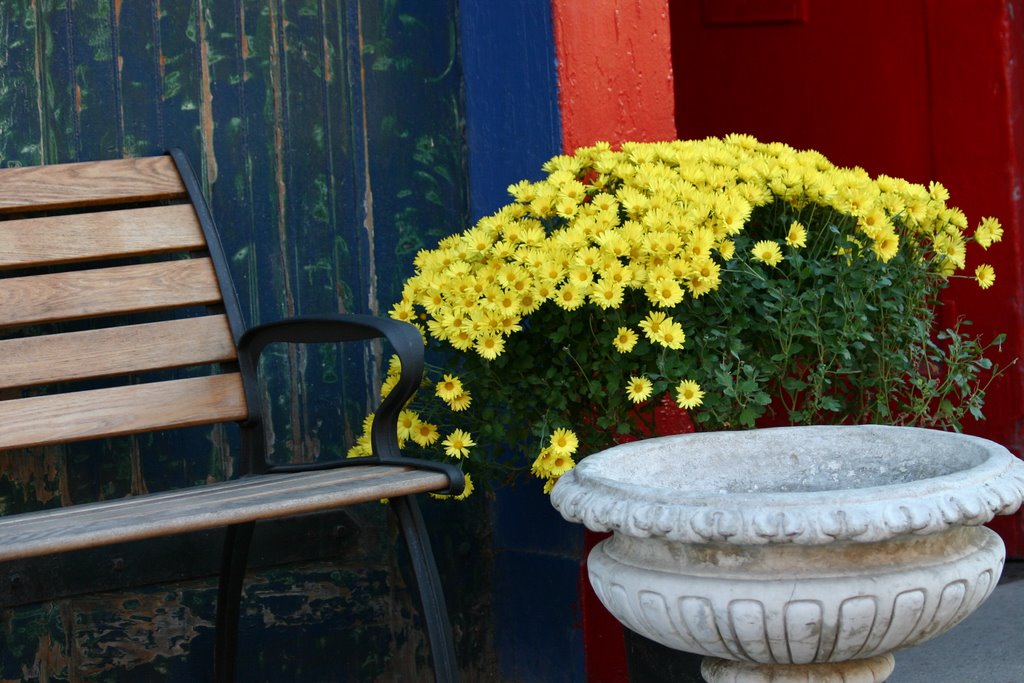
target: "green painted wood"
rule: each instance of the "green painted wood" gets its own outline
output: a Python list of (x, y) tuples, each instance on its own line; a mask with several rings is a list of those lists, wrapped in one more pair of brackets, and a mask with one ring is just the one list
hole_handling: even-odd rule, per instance
[[(411, 268), (411, 254), (467, 223), (456, 0), (3, 0), (0, 11), (0, 167), (154, 154), (180, 145), (195, 163), (221, 232), (245, 314), (252, 324), (296, 313), (387, 311)], [(75, 570), (49, 563), (21, 568), (41, 576), (61, 574), (63, 599), (6, 611), (0, 637), (0, 680), (85, 680), (70, 662), (83, 663), (91, 681), (202, 680), (207, 676), (191, 660), (207, 661), (212, 651), (210, 583), (124, 590), (122, 597), (73, 596)], [(383, 511), (374, 503), (358, 514), (358, 545), (334, 550), (353, 562), (337, 580), (338, 614), (300, 643), (286, 625), (290, 596), (255, 603), (242, 634), (266, 653), (294, 651), (294, 656), (252, 658), (243, 674), (247, 680), (309, 679), (324, 680), (337, 670), (366, 681), (401, 660), (410, 672), (424, 655), (402, 573), (384, 550), (394, 537)], [(196, 428), (167, 440), (149, 435), (33, 452), (0, 452), (0, 512), (55, 507), (63, 501), (100, 500), (232, 476), (237, 449), (231, 430)], [(320, 346), (302, 350), (270, 349), (265, 392), (274, 405), (275, 458), (285, 462), (343, 455), (370, 403), (382, 356), (368, 348), (345, 351)], [(268, 593), (284, 597), (307, 583), (301, 570), (283, 569), (267, 578)], [(126, 558), (139, 571), (118, 586), (147, 583), (145, 565)], [(366, 652), (338, 653), (355, 644), (389, 656), (366, 661)], [(387, 602), (352, 587), (385, 588)], [(219, 549), (211, 542), (187, 551), (212, 555)], [(80, 592), (99, 585), (82, 570)], [(114, 627), (104, 630), (102, 616), (114, 614)], [(147, 625), (159, 624), (166, 638)]]

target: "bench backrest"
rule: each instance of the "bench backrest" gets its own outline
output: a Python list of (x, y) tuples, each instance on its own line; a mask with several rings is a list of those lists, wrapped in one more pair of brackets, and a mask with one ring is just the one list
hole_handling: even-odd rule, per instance
[[(4, 169), (0, 170), (0, 399), (0, 450), (246, 419), (248, 412), (241, 378), (234, 363), (242, 324), (218, 239), (194, 174), (177, 151), (158, 157)], [(169, 379), (151, 373), (172, 368), (192, 368), (183, 378)]]

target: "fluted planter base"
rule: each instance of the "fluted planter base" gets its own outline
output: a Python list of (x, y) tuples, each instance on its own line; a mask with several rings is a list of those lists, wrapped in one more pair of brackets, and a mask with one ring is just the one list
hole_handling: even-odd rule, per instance
[(704, 679), (709, 683), (883, 683), (894, 670), (895, 662), (893, 655), (885, 654), (873, 658), (834, 663), (798, 665), (768, 665), (733, 661), (709, 657), (704, 659), (701, 669)]

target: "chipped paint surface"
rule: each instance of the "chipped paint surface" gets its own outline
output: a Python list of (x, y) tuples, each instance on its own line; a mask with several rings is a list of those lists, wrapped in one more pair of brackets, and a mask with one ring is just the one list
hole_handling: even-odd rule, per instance
[[(231, 265), (244, 314), (251, 325), (293, 314), (388, 311), (418, 250), (466, 224), (467, 209), (460, 70), (451, 36), (457, 35), (456, 0), (132, 0), (3, 0), (0, 4), (0, 165), (7, 166), (139, 156), (181, 146), (199, 171)], [(359, 680), (371, 680), (399, 661), (410, 681), (424, 655), (404, 577), (389, 553), (394, 540), (385, 510), (371, 506), (362, 516), (357, 548), (344, 548), (345, 567), (282, 569), (255, 577), (242, 635), (266, 652), (288, 651), (300, 633), (310, 641), (280, 662), (264, 656), (247, 658), (246, 680), (270, 680), (331, 678), (322, 672), (344, 669)], [(0, 628), (0, 680), (205, 680), (212, 649), (213, 588), (206, 582), (73, 597), (4, 611)], [(157, 435), (34, 452), (0, 453), (0, 513), (162, 490), (229, 477), (236, 470), (237, 438), (233, 430), (199, 428), (168, 438)], [(342, 457), (373, 396), (380, 356), (358, 345), (345, 351), (324, 347), (270, 349), (265, 366), (265, 396), (274, 410), (275, 459), (298, 461)], [(54, 563), (63, 576), (75, 571)]]

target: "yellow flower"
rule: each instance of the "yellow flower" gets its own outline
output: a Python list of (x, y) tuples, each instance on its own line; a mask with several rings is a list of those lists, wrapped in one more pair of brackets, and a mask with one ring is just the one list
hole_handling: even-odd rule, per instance
[(619, 327), (617, 331), (616, 336), (613, 340), (613, 344), (618, 352), (625, 354), (630, 352), (635, 346), (638, 340), (638, 336), (634, 331), (626, 327)]
[(948, 263), (958, 268), (964, 268), (966, 260), (966, 248), (963, 239), (959, 234), (953, 236), (945, 231), (935, 236), (934, 245), (936, 253), (945, 258)]
[(877, 233), (873, 239), (872, 250), (881, 262), (887, 262), (893, 258), (898, 252), (899, 246), (899, 238), (892, 229), (883, 229)]
[(439, 433), (436, 425), (419, 420), (411, 432), (411, 437), (414, 442), (423, 447), (427, 447), (435, 443), (439, 437)]
[(735, 243), (731, 240), (723, 240), (718, 246), (718, 251), (722, 258), (727, 261), (731, 260), (735, 252)]
[(584, 290), (570, 283), (567, 283), (558, 288), (553, 299), (558, 306), (566, 310), (571, 311), (575, 310), (581, 307), (585, 301), (585, 295)]
[(404, 300), (392, 306), (390, 313), (390, 317), (397, 320), (408, 322), (412, 320), (415, 314), (413, 307), (411, 302)]
[(613, 281), (603, 279), (594, 286), (589, 295), (590, 300), (599, 307), (605, 309), (614, 309), (619, 307), (622, 303), (624, 299), (625, 288), (620, 284)]
[(751, 251), (751, 254), (756, 260), (773, 267), (777, 266), (780, 262), (784, 260), (780, 246), (776, 242), (768, 240), (757, 241)]
[(398, 435), (400, 439), (406, 439), (410, 438), (419, 422), (418, 416), (414, 411), (408, 410), (404, 410), (400, 412), (398, 420)]
[(474, 484), (471, 475), (467, 473), (464, 474), (465, 483), (463, 491), (453, 499), (460, 501), (464, 500), (474, 492)]
[(575, 452), (578, 446), (578, 437), (572, 430), (563, 428), (557, 428), (551, 435), (549, 439), (549, 446), (552, 451), (558, 454), (569, 455)]
[(470, 496), (474, 492), (475, 488), (473, 481), (470, 474), (464, 472), (465, 485), (462, 493), (453, 497), (448, 494), (442, 494), (430, 493), (429, 495), (433, 498), (440, 500), (452, 499), (458, 501), (464, 500)]
[(671, 323), (672, 319), (668, 317), (665, 313), (658, 311), (651, 311), (644, 319), (640, 321), (639, 325), (647, 338), (652, 341), (655, 341), (662, 325), (667, 323)]
[(992, 244), (1001, 241), (1003, 234), (1003, 229), (998, 219), (991, 217), (987, 217), (982, 219), (974, 234), (975, 241), (984, 248), (988, 249)]
[(681, 325), (674, 321), (670, 321), (665, 324), (660, 325), (659, 329), (654, 341), (669, 349), (676, 350), (683, 348), (686, 339), (684, 331)]
[(631, 376), (626, 386), (627, 397), (634, 403), (640, 403), (648, 399), (651, 395), (653, 391), (653, 385), (651, 381), (645, 377), (641, 376)]
[(980, 264), (975, 271), (975, 278), (980, 288), (987, 289), (993, 285), (995, 280), (995, 272), (993, 266), (986, 264)]
[(469, 392), (465, 392), (447, 402), (448, 405), (453, 412), (460, 412), (467, 409), (470, 405), (472, 400), (471, 396)]
[(798, 221), (793, 221), (786, 236), (786, 242), (790, 247), (799, 248), (806, 247), (806, 236), (807, 238), (806, 228)]
[(948, 201), (950, 196), (948, 190), (940, 183), (936, 181), (929, 182), (929, 194), (933, 200), (944, 203), (944, 202)]
[(461, 381), (456, 375), (445, 374), (442, 381), (438, 383), (435, 389), (435, 394), (444, 401), (450, 401), (463, 393), (464, 391)]
[(505, 343), (503, 338), (497, 334), (485, 334), (477, 339), (474, 347), (478, 354), (486, 360), (493, 360), (503, 352)]
[(557, 478), (574, 467), (575, 463), (569, 453), (560, 453), (549, 447), (543, 449), (535, 460), (531, 467), (531, 471), (538, 477), (557, 480)]
[(677, 386), (676, 391), (676, 396), (677, 402), (682, 409), (690, 409), (701, 406), (704, 393), (699, 384), (692, 380), (682, 380)]
[(673, 307), (683, 299), (685, 292), (681, 286), (675, 280), (666, 277), (650, 283), (645, 287), (645, 291), (649, 300), (655, 305), (666, 308)]
[(445, 448), (445, 453), (449, 456), (458, 459), (466, 458), (469, 454), (469, 449), (477, 444), (472, 439), (470, 434), (460, 429), (454, 429), (442, 443)]

